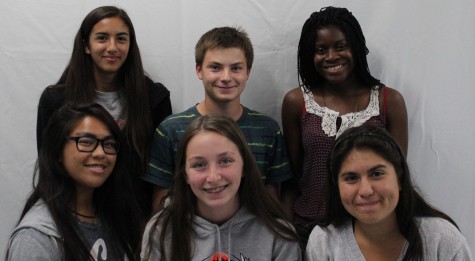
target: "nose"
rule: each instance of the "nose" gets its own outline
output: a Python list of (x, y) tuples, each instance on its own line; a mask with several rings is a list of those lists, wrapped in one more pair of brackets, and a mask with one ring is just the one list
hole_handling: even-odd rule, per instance
[(107, 51), (113, 53), (117, 51), (118, 50), (117, 45), (117, 43), (115, 39), (111, 38), (109, 41), (108, 45), (107, 46)]
[(224, 68), (221, 75), (221, 81), (225, 82), (229, 82), (231, 80), (230, 69), (228, 68)]
[(370, 196), (374, 193), (371, 182), (366, 178), (362, 178), (360, 184), (359, 191), (359, 195), (362, 197), (366, 197)]
[(326, 59), (329, 60), (337, 60), (335, 59), (339, 58), (339, 54), (335, 49), (331, 48), (328, 49), (328, 50)]
[(220, 180), (221, 178), (220, 170), (219, 167), (215, 166), (210, 166), (208, 175), (207, 176), (207, 182), (215, 182)]
[(97, 158), (101, 158), (105, 157), (106, 154), (105, 153), (101, 143), (99, 141), (97, 145), (97, 146), (92, 152), (92, 157)]

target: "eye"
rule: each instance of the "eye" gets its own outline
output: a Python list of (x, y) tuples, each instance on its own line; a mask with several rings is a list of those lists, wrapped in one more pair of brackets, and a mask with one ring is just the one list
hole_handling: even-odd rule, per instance
[(224, 158), (220, 160), (219, 163), (219, 164), (223, 166), (223, 165), (226, 166), (230, 165), (233, 161), (234, 163), (234, 160), (230, 158)]
[(191, 165), (190, 163), (191, 167), (192, 168), (198, 170), (200, 170), (206, 168), (207, 165), (206, 162), (199, 161), (197, 162), (193, 162)]
[(95, 40), (99, 42), (103, 42), (107, 41), (107, 37), (108, 38), (106, 35), (100, 34), (98, 35), (96, 35)]
[(215, 72), (220, 70), (220, 66), (215, 64), (212, 64), (207, 67), (210, 69), (210, 70)]
[(321, 55), (325, 54), (326, 53), (326, 49), (322, 47), (318, 46), (315, 48), (315, 53)]
[(103, 142), (103, 146), (106, 148), (115, 148), (117, 143), (115, 140), (111, 139), (109, 140), (107, 140)]
[(231, 67), (231, 70), (235, 72), (237, 72), (241, 70), (242, 68), (242, 66), (235, 66)]
[(126, 36), (122, 35), (121, 37), (120, 35), (117, 39), (118, 42), (122, 43), (126, 43), (128, 42), (128, 38)]
[(349, 183), (354, 183), (359, 179), (358, 175), (352, 174), (344, 174), (342, 178), (344, 182)]
[(82, 137), (78, 139), (78, 145), (85, 147), (91, 147), (95, 145), (97, 141), (96, 139), (87, 137)]
[(377, 171), (373, 171), (371, 174), (371, 177), (378, 178), (380, 178), (384, 176), (385, 175), (384, 171), (380, 170), (375, 170)]
[(338, 51), (342, 51), (347, 49), (348, 47), (349, 46), (345, 43), (341, 43), (343, 44), (338, 44), (335, 49)]

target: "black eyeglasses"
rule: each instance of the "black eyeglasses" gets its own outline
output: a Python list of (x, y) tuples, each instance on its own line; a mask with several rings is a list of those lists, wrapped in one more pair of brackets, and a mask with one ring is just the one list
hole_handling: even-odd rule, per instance
[(79, 152), (93, 152), (97, 147), (99, 143), (100, 143), (104, 152), (105, 153), (111, 155), (116, 155), (118, 152), (120, 147), (118, 142), (112, 138), (98, 139), (94, 137), (83, 136), (81, 137), (66, 137), (66, 140), (72, 140), (76, 142), (76, 146)]

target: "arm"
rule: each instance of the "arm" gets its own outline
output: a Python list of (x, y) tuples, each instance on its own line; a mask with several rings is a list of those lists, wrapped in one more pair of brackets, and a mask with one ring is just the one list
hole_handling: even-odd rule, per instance
[(168, 89), (160, 83), (152, 83), (150, 79), (151, 84), (149, 86), (149, 95), (151, 111), (152, 127), (154, 131), (162, 121), (168, 116), (172, 114), (172, 109), (170, 97), (170, 93)]
[(391, 88), (387, 87), (387, 129), (394, 138), (398, 143), (402, 150), (405, 155), (407, 155), (408, 143), (408, 125), (407, 112), (405, 102), (403, 96), (397, 91)]
[(152, 207), (152, 214), (156, 214), (162, 207), (162, 200), (165, 199), (169, 191), (169, 189), (167, 188), (155, 185), (153, 190)]
[(301, 119), (301, 115), (304, 104), (302, 93), (300, 88), (295, 88), (286, 94), (283, 101), (282, 110), (282, 120), (284, 136), (291, 166), (294, 176), (292, 180), (287, 181), (282, 184), (282, 201), (288, 215), (291, 219), (293, 216), (293, 205), (298, 193), (298, 186), (302, 172), (303, 160), (302, 161), (303, 152), (300, 121)]

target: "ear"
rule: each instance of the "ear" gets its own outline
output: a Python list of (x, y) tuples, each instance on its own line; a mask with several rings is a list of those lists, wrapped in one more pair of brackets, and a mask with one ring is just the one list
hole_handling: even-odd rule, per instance
[(90, 54), (90, 50), (88, 46), (85, 41), (84, 39), (83, 42), (85, 46), (85, 52), (86, 54)]
[(195, 68), (197, 76), (201, 81), (202, 79), (202, 70), (201, 65), (197, 64), (196, 64)]

